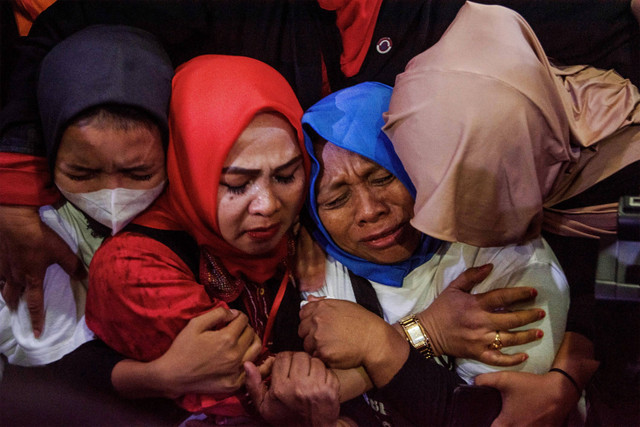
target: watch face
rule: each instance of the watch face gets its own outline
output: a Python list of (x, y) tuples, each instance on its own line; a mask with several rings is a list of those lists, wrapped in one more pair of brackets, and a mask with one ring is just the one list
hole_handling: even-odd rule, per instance
[(401, 319), (400, 323), (410, 344), (422, 354), (427, 359), (434, 357), (434, 354), (425, 331), (415, 316), (409, 316)]
[(421, 345), (424, 341), (424, 337), (420, 328), (417, 324), (413, 324), (407, 327), (407, 329), (411, 337), (412, 343), (416, 346)]
[(411, 318), (404, 319), (401, 323), (405, 332), (413, 346), (416, 347), (423, 345), (425, 340), (425, 336), (420, 325), (414, 317), (409, 317)]

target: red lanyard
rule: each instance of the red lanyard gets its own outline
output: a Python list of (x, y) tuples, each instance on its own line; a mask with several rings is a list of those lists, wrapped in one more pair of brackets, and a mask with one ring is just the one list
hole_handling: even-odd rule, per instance
[(262, 350), (263, 352), (267, 350), (267, 345), (269, 341), (272, 331), (276, 316), (284, 296), (290, 276), (289, 270), (287, 269), (282, 280), (269, 314), (262, 342)]

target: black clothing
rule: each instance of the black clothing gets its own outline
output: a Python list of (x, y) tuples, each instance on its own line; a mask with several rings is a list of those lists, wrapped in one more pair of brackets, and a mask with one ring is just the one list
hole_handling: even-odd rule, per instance
[(0, 388), (0, 425), (8, 426), (27, 425), (65, 426), (75, 425), (108, 426), (119, 425), (174, 426), (186, 418), (189, 414), (169, 399), (142, 399), (132, 400), (121, 397), (114, 391), (111, 382), (111, 372), (116, 364), (124, 358), (100, 341), (95, 340), (86, 343), (59, 360), (43, 367), (23, 367), (6, 364)]
[[(20, 42), (16, 70), (10, 85), (9, 102), (0, 115), (0, 151), (40, 155), (44, 153), (39, 137), (35, 90), (39, 63), (51, 47), (64, 38), (91, 24), (118, 24), (136, 26), (155, 34), (167, 50), (175, 67), (198, 55), (211, 53), (249, 56), (273, 66), (290, 82), (304, 109), (322, 98), (322, 60), (324, 60), (331, 89), (335, 90), (364, 81), (378, 81), (391, 85), (410, 59), (435, 43), (453, 20), (464, 0), (385, 0), (382, 4), (367, 56), (356, 76), (347, 78), (340, 72), (341, 37), (335, 22), (336, 14), (320, 8), (315, 0), (191, 0), (187, 1), (157, 0), (59, 0), (41, 14), (34, 24), (29, 37)], [(533, 28), (549, 56), (559, 63), (572, 64), (583, 63), (604, 68), (613, 68), (636, 84), (640, 84), (640, 31), (630, 9), (628, 0), (613, 0), (605, 2), (597, 0), (579, 1), (543, 0), (534, 2), (523, 0), (479, 1), (490, 4), (502, 4), (521, 13)], [(377, 41), (388, 36), (394, 45), (388, 53), (377, 53)]]
[[(433, 359), (428, 360), (411, 346), (408, 359), (400, 370), (386, 386), (367, 392), (365, 396), (346, 403), (341, 410), (343, 414), (365, 425), (374, 425), (373, 418), (382, 426), (435, 425), (462, 425), (489, 426), (499, 413), (501, 406), (501, 399), (498, 391), (490, 388), (466, 386), (463, 380), (453, 371), (439, 364)], [(356, 302), (381, 317), (383, 313), (374, 289), (369, 281), (349, 271)]]

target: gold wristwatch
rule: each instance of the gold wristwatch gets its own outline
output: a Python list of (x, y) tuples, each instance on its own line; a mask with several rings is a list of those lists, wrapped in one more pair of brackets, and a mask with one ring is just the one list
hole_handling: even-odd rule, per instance
[(409, 343), (421, 353), (427, 359), (433, 358), (435, 355), (432, 348), (430, 340), (423, 326), (419, 320), (415, 315), (408, 315), (400, 320), (399, 322), (403, 329)]

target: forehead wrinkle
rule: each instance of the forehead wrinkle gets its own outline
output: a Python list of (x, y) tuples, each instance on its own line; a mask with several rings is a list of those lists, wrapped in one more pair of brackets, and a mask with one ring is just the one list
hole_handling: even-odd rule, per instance
[(97, 168), (85, 166), (78, 164), (66, 162), (62, 162), (61, 161), (60, 166), (65, 168), (71, 171), (80, 172), (93, 171), (97, 171), (98, 169)]
[(128, 158), (119, 158), (113, 159), (109, 162), (109, 166), (116, 170), (129, 171), (142, 170), (146, 170), (151, 168), (155, 166), (157, 159), (153, 157), (149, 151), (145, 153), (139, 153), (142, 155), (135, 155)]
[(239, 167), (231, 166), (230, 167), (226, 167), (222, 169), (222, 174), (225, 175), (227, 174), (232, 175), (241, 175), (253, 177), (259, 176), (262, 172), (261, 169), (251, 169)]
[[(258, 176), (262, 173), (262, 169), (257, 169), (245, 168), (238, 166), (230, 166), (222, 168), (222, 174), (228, 174), (253, 176)], [(302, 155), (297, 155), (280, 165), (273, 168), (273, 172), (276, 173), (288, 168), (302, 161)]]
[[(344, 166), (337, 170), (330, 170), (331, 175), (327, 175), (326, 163), (324, 157), (321, 157), (321, 165), (320, 178), (317, 182), (316, 194), (318, 195), (321, 189), (327, 192), (335, 191), (341, 187), (350, 185), (349, 175), (353, 175), (361, 180), (365, 179), (373, 173), (380, 169), (385, 169), (373, 161), (357, 153), (335, 146), (341, 151), (331, 153), (328, 160), (329, 162), (337, 155), (346, 157), (345, 161), (340, 163)], [(321, 183), (326, 175), (329, 179), (328, 183)]]
[(290, 160), (275, 168), (274, 167), (274, 172), (279, 172), (297, 164), (298, 163), (302, 162), (303, 158), (301, 154), (294, 157)]

